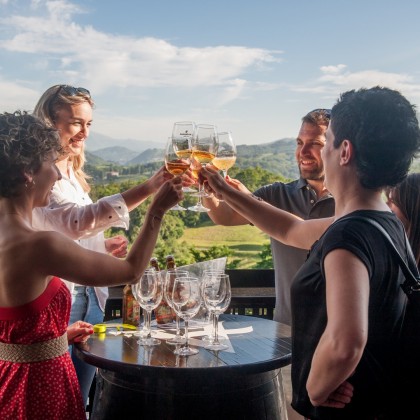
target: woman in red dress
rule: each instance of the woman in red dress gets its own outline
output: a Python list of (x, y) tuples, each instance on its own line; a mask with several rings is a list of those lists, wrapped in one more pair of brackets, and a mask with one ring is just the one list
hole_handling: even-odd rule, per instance
[(147, 212), (144, 223), (135, 242), (125, 260), (88, 250), (58, 232), (34, 230), (31, 225), (33, 208), (47, 205), (53, 184), (61, 177), (55, 165), (61, 147), (57, 130), (48, 127), (35, 117), (25, 113), (0, 114), (0, 232), (0, 375), (0, 419), (85, 419), (84, 408), (76, 375), (68, 351), (68, 342), (84, 340), (91, 331), (91, 324), (79, 323), (67, 328), (71, 303), (69, 291), (59, 278), (65, 278), (89, 286), (111, 286), (136, 282), (147, 267), (155, 245), (163, 216), (169, 209), (183, 198), (181, 179), (174, 178), (164, 183), (155, 196)]

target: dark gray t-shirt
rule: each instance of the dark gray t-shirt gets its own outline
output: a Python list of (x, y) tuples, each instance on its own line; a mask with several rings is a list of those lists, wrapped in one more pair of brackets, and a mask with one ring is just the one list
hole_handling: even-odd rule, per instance
[[(335, 208), (334, 200), (330, 194), (318, 200), (315, 192), (305, 180), (301, 178), (300, 179), (287, 183), (278, 182), (261, 187), (254, 192), (255, 196), (260, 197), (265, 201), (276, 207), (294, 214), (306, 220), (333, 216)], [(308, 251), (285, 245), (278, 241), (271, 238), (271, 245), (275, 275), (276, 299), (276, 304), (274, 316), (274, 320), (280, 322), (291, 325), (291, 314), (290, 289), (292, 281), (296, 273), (306, 259)]]

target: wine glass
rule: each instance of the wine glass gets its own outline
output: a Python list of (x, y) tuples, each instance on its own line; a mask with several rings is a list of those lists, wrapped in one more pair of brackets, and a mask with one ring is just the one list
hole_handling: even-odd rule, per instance
[[(176, 277), (189, 277), (189, 272), (185, 270), (175, 269), (170, 269), (166, 271), (165, 281), (164, 286), (164, 295), (169, 306), (174, 309), (173, 305), (172, 300), (173, 289)], [(166, 341), (166, 343), (176, 345), (185, 343), (185, 337), (182, 336), (180, 332), (180, 318), (176, 312), (176, 336)]]
[[(201, 285), (201, 291), (203, 299), (202, 304), (205, 308), (205, 309), (209, 314), (209, 320), (212, 325), (213, 325), (214, 319), (213, 321), (214, 316), (214, 313), (209, 310), (206, 305), (204, 299), (204, 287), (205, 281), (208, 277), (217, 276), (215, 275), (225, 274), (223, 270), (222, 270), (207, 269), (203, 271)], [(210, 342), (214, 340), (213, 329), (209, 334), (202, 337), (201, 340)]]
[[(187, 157), (190, 158), (192, 152), (191, 149), (191, 145), (195, 128), (195, 123), (191, 121), (183, 121), (181, 122), (175, 122), (173, 127), (172, 136), (172, 140), (174, 143), (174, 147), (178, 156), (181, 158)], [(195, 193), (196, 191), (189, 187), (183, 187), (182, 190), (186, 193)]]
[(145, 328), (148, 332), (146, 337), (140, 337), (138, 344), (146, 346), (151, 346), (160, 344), (160, 340), (151, 337), (151, 316), (152, 310), (156, 308), (162, 300), (163, 294), (163, 290), (160, 272), (153, 269), (148, 269), (143, 274), (138, 282), (132, 286), (134, 296), (142, 308), (146, 310)]
[[(218, 142), (216, 126), (207, 124), (197, 124), (192, 143), (192, 160), (193, 158), (192, 166), (193, 170), (199, 172), (202, 167), (212, 162), (217, 152)], [(190, 210), (200, 212), (206, 212), (210, 210), (202, 205), (202, 196), (206, 195), (204, 191), (202, 183), (199, 180), (199, 190), (197, 194), (198, 200), (196, 205), (188, 208)]]
[[(165, 150), (165, 164), (167, 171), (176, 177), (179, 177), (186, 172), (189, 168), (191, 164), (190, 157), (191, 153), (190, 149), (178, 150), (177, 146), (175, 141), (170, 137), (167, 142)], [(187, 210), (178, 204), (177, 204), (170, 209), (172, 210)], [(186, 148), (190, 144), (188, 139), (186, 139)]]
[(194, 277), (176, 277), (174, 283), (172, 298), (173, 307), (177, 315), (184, 320), (185, 330), (184, 337), (185, 335), (185, 344), (181, 347), (177, 348), (173, 353), (183, 356), (187, 356), (196, 354), (199, 352), (197, 349), (189, 347), (188, 342), (188, 324), (190, 319), (197, 314), (201, 304), (201, 299), (200, 284), (198, 278)]
[(212, 162), (215, 167), (223, 172), (224, 178), (226, 178), (228, 169), (230, 169), (235, 164), (237, 156), (236, 146), (234, 142), (232, 137), (231, 132), (222, 132), (218, 134), (218, 147), (216, 155)]
[(229, 278), (229, 275), (225, 274), (217, 274), (206, 277), (204, 280), (203, 289), (203, 298), (206, 305), (210, 311), (214, 314), (213, 319), (213, 333), (214, 339), (208, 344), (204, 347), (211, 350), (225, 350), (229, 348), (228, 346), (219, 342), (218, 333), (218, 323), (219, 315), (227, 309), (230, 303), (231, 297), (231, 290)]

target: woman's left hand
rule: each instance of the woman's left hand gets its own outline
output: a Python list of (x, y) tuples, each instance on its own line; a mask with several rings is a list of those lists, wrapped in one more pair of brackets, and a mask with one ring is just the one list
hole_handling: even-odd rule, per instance
[(90, 335), (93, 334), (93, 325), (89, 323), (82, 321), (78, 321), (68, 326), (67, 331), (67, 336), (69, 345), (80, 342), (86, 342)]

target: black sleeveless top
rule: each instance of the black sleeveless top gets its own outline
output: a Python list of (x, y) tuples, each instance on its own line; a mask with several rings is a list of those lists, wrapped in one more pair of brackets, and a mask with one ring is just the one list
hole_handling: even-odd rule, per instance
[[(392, 259), (382, 235), (376, 228), (360, 221), (348, 220), (334, 223), (312, 247), (305, 263), (297, 273), (294, 279), (291, 290), (292, 310), (292, 374), (293, 396), (292, 406), (301, 414), (311, 419), (372, 419), (388, 411), (388, 406), (392, 400), (392, 382), (398, 355), (399, 337), (406, 304), (406, 297), (399, 285), (405, 280), (399, 270), (398, 262)], [(348, 250), (357, 256), (365, 265), (369, 273), (370, 285), (368, 339), (361, 359), (354, 374), (349, 380), (354, 386), (354, 394), (351, 402), (343, 409), (311, 406), (306, 389), (306, 384), (314, 352), (327, 323), (325, 279), (323, 273), (323, 265), (326, 255), (331, 251), (338, 248)], [(389, 233), (401, 254), (405, 255), (404, 229), (402, 224), (392, 212), (360, 210), (347, 215), (365, 215), (378, 221)]]

